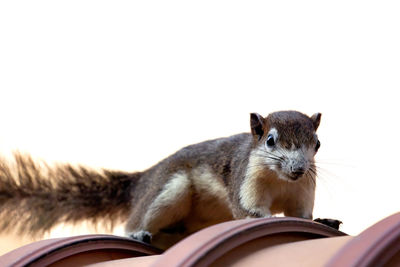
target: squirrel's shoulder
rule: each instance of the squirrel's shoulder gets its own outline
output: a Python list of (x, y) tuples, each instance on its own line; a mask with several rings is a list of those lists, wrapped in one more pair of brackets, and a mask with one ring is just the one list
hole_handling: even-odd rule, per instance
[(186, 146), (171, 155), (160, 162), (162, 166), (168, 166), (168, 168), (177, 169), (175, 168), (185, 166), (192, 168), (199, 165), (208, 164), (218, 165), (220, 163), (229, 161), (234, 158), (245, 156), (250, 149), (252, 138), (251, 133), (242, 133), (227, 137), (217, 138)]

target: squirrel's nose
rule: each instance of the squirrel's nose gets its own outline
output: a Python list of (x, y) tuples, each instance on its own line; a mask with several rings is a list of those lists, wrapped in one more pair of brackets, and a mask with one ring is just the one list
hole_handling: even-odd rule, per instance
[(297, 167), (292, 169), (292, 174), (296, 179), (303, 175), (305, 172), (305, 168), (303, 167)]
[(293, 172), (293, 174), (297, 175), (295, 176), (300, 176), (304, 174), (305, 172), (305, 170), (303, 169), (299, 169)]

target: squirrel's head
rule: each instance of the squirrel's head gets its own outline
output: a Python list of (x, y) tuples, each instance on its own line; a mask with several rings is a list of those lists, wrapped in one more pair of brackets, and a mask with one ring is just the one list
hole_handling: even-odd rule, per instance
[(251, 130), (254, 141), (254, 145), (258, 151), (257, 155), (262, 157), (263, 164), (276, 173), (279, 178), (290, 181), (294, 181), (306, 175), (310, 175), (315, 176), (314, 157), (318, 150), (320, 145), (316, 132), (320, 123), (321, 114), (317, 113), (310, 117), (299, 112), (295, 111), (282, 111), (271, 113), (265, 118), (256, 113), (251, 113)]

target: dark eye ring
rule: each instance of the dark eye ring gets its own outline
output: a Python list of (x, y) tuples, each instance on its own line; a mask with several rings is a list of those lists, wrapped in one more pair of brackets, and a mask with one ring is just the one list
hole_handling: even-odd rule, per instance
[(274, 138), (270, 133), (267, 138), (266, 143), (268, 147), (273, 147), (275, 144), (275, 140)]
[(320, 145), (321, 145), (319, 140), (318, 139), (315, 147), (315, 151), (318, 151), (319, 147), (320, 149)]

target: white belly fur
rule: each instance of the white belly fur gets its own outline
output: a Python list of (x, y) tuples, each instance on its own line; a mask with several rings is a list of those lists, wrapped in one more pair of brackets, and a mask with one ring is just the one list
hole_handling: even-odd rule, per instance
[(192, 203), (191, 211), (184, 221), (185, 226), (188, 232), (191, 233), (214, 224), (233, 219), (228, 197), (228, 192), (226, 188), (222, 183), (222, 179), (214, 174), (209, 167), (203, 166), (192, 170), (189, 176), (193, 186)]

